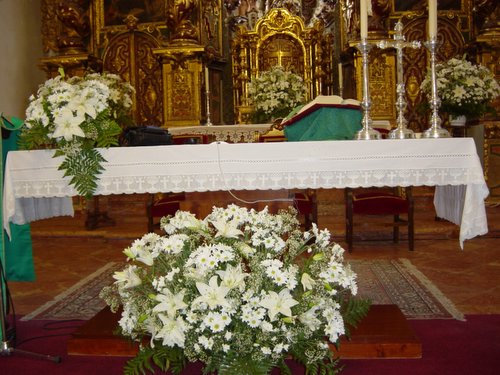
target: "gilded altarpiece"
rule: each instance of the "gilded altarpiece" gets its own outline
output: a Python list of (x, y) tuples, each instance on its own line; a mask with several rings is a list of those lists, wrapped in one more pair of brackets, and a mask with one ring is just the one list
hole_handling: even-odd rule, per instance
[(82, 75), (88, 69), (97, 71), (104, 70), (118, 74), (136, 88), (134, 121), (140, 125), (174, 126), (199, 124), (204, 110), (205, 103), (202, 93), (207, 89), (201, 71), (213, 62), (222, 60), (222, 19), (223, 15), (222, 0), (185, 1), (181, 0), (156, 0), (146, 1), (124, 0), (68, 0), (64, 2), (53, 0), (42, 0), (42, 29), (44, 49), (48, 57), (41, 59), (41, 66), (49, 76), (55, 76), (62, 67), (68, 75)]
[(268, 70), (273, 66), (278, 65), (282, 66), (285, 70), (293, 72), (303, 77), (306, 86), (307, 100), (311, 100), (319, 94), (333, 95), (332, 64), (332, 54), (333, 44), (331, 38), (325, 31), (321, 21), (310, 27), (306, 27), (302, 18), (291, 14), (286, 9), (276, 8), (270, 10), (266, 15), (257, 21), (254, 29), (250, 30), (241, 25), (233, 37), (231, 49), (233, 69), (233, 75), (234, 109), (239, 123), (250, 123), (249, 114), (251, 110), (247, 90), (248, 83), (262, 72)]

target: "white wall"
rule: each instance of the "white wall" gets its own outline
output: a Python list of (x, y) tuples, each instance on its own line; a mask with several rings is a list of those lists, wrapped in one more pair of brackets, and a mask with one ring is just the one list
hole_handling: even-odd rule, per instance
[(29, 96), (36, 92), (39, 84), (45, 81), (45, 74), (38, 66), (39, 59), (42, 57), (40, 0), (0, 0), (0, 111), (9, 116), (15, 116), (24, 119)]

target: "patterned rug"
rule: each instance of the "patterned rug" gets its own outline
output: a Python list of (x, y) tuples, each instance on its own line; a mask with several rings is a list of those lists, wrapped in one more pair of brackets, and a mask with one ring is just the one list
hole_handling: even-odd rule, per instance
[(26, 321), (34, 319), (39, 320), (69, 320), (73, 319), (82, 320), (89, 320), (105, 307), (106, 303), (98, 296), (104, 286), (111, 285), (114, 280), (112, 276), (114, 272), (122, 269), (125, 264), (118, 262), (110, 262), (104, 266), (80, 281), (64, 292), (60, 294), (50, 301), (41, 306), (34, 311), (19, 320)]
[[(372, 304), (397, 304), (407, 319), (453, 319), (464, 320), (464, 316), (454, 306), (427, 278), (406, 259), (397, 260), (350, 260), (353, 269), (358, 275), (358, 296), (372, 300)], [(68, 290), (21, 319), (25, 321), (34, 319), (39, 320), (65, 320), (74, 319), (89, 320), (105, 307), (105, 303), (98, 296), (103, 287), (109, 285), (113, 282), (112, 274), (123, 267), (123, 263), (115, 263), (111, 262), (79, 282)]]
[(373, 304), (396, 304), (400, 309), (407, 319), (450, 319), (465, 320), (464, 316), (442, 292), (407, 259), (402, 258), (397, 260), (350, 260), (351, 267), (358, 275), (358, 296), (371, 300)]

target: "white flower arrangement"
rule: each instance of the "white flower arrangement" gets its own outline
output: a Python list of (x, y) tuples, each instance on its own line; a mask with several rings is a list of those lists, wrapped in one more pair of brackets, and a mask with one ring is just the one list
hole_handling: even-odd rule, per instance
[[(453, 58), (445, 62), (436, 64), (436, 71), (437, 93), (441, 101), (441, 110), (454, 116), (479, 117), (491, 110), (490, 102), (500, 95), (500, 86), (489, 69), (481, 65), (475, 65), (464, 59)], [(421, 89), (426, 95), (429, 100), (431, 99), (431, 75), (429, 71), (421, 84)]]
[(118, 75), (106, 73), (92, 73), (81, 77), (65, 78), (64, 74), (48, 80), (38, 88), (37, 95), (32, 95), (26, 113), (26, 119), (20, 135), (20, 146), (25, 149), (56, 148), (55, 157), (64, 156), (64, 160), (58, 169), (65, 171), (65, 176), (69, 176), (78, 193), (88, 198), (92, 196), (97, 186), (97, 176), (102, 170), (102, 163), (105, 161), (95, 147), (106, 147), (117, 145), (122, 130), (120, 126), (128, 122), (128, 115), (132, 106), (133, 87), (128, 83), (123, 81)]
[(304, 103), (306, 92), (304, 81), (299, 75), (286, 71), (280, 66), (274, 66), (271, 70), (263, 72), (258, 76), (251, 80), (248, 85), (248, 95), (250, 100), (250, 104), (254, 106), (254, 121), (259, 122), (265, 122), (279, 118), (284, 118), (297, 106)]
[(331, 243), (329, 230), (321, 230), (314, 224), (310, 231), (302, 232), (293, 208), (275, 215), (268, 213), (267, 208), (260, 212), (233, 205), (226, 208), (216, 208), (202, 221), (189, 212), (178, 211), (174, 217), (164, 217), (161, 222), (165, 235), (150, 233), (137, 240), (123, 252), (131, 263), (113, 276), (117, 282), (101, 291), (101, 295), (115, 313), (121, 305), (123, 309), (119, 323), (123, 335), (143, 343), (139, 354), (127, 364), (127, 373), (138, 373), (149, 366), (151, 360), (165, 371), (170, 369), (179, 373), (186, 361), (204, 363), (204, 373), (233, 374), (267, 374), (274, 368), (288, 369), (284, 359), (292, 358), (303, 364), (310, 373), (334, 374), (336, 370), (336, 360), (329, 346), (338, 342), (340, 336), (346, 334), (346, 324), (355, 324), (367, 311), (369, 302), (352, 298), (357, 293), (356, 274), (343, 261), (344, 250), (337, 244)]

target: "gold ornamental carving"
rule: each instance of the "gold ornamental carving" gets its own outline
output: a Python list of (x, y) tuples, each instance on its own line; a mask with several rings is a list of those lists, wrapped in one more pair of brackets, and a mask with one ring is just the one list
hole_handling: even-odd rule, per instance
[(196, 124), (200, 124), (201, 117), (202, 89), (204, 87), (201, 78), (205, 49), (201, 46), (176, 46), (175, 44), (168, 47), (155, 50), (154, 52), (161, 61), (163, 74), (162, 79), (166, 94), (163, 99), (165, 116), (164, 121), (164, 126), (187, 126)]
[(103, 70), (115, 73), (119, 75), (134, 86), (136, 90), (134, 104), (134, 119), (136, 124), (154, 125), (159, 126), (163, 124), (163, 102), (159, 99), (163, 97), (163, 88), (161, 82), (161, 66), (153, 52), (158, 46), (158, 41), (150, 35), (146, 33), (133, 30), (116, 35), (110, 40), (105, 49), (103, 55)]
[(268, 70), (273, 66), (278, 65), (283, 66), (285, 70), (293, 72), (303, 77), (306, 87), (306, 100), (310, 100), (320, 94), (327, 94), (332, 93), (332, 81), (329, 76), (332, 72), (332, 53), (333, 43), (325, 43), (328, 37), (321, 22), (316, 23), (313, 27), (306, 27), (302, 18), (294, 15), (285, 9), (275, 7), (255, 23), (255, 29), (249, 30), (244, 26), (239, 26), (233, 38), (231, 46), (233, 77), (233, 94), (235, 115), (238, 121), (249, 121), (249, 100), (247, 90), (248, 83), (262, 72)]
[[(374, 50), (370, 56), (369, 71), (369, 80), (371, 99), (372, 102), (371, 113), (372, 118), (376, 120), (394, 120), (396, 116), (395, 103), (396, 96), (395, 87), (395, 57), (393, 53), (382, 52), (381, 50)], [(357, 86), (358, 90), (357, 95), (360, 99), (362, 96), (362, 83), (361, 85), (362, 76), (361, 55), (356, 60), (356, 64)]]
[(168, 8), (166, 21), (167, 25), (172, 31), (171, 42), (176, 44), (197, 43), (199, 36), (199, 31), (193, 23), (197, 14), (200, 1), (196, 0), (171, 0), (166, 2)]
[(487, 200), (491, 203), (500, 203), (500, 123), (495, 120), (486, 120), (481, 122), (484, 126), (484, 143), (483, 147), (484, 169), (485, 177), (490, 193)]

